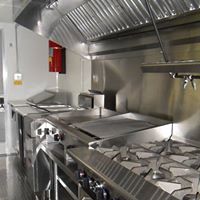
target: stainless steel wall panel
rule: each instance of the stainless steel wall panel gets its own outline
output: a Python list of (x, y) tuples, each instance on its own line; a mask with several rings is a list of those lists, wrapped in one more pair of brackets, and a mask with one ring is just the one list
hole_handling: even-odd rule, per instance
[[(124, 39), (119, 40), (119, 39), (103, 42), (98, 42), (90, 46), (90, 52), (92, 56), (97, 56), (95, 60), (92, 61), (92, 89), (98, 89), (104, 92), (106, 96), (106, 106), (115, 105), (115, 107), (118, 111), (123, 112), (132, 111), (168, 119), (173, 119), (174, 123), (174, 134), (179, 137), (183, 137), (188, 140), (193, 140), (199, 143), (200, 139), (199, 133), (200, 131), (200, 80), (195, 80), (198, 89), (194, 91), (190, 83), (184, 90), (183, 87), (183, 80), (179, 79), (173, 79), (167, 74), (143, 74), (140, 67), (142, 63), (149, 62), (157, 62), (163, 60), (162, 55), (160, 52), (159, 46), (152, 48), (151, 43), (156, 43), (156, 38), (154, 32), (147, 33), (136, 35), (131, 38), (127, 36), (127, 41)], [(182, 60), (200, 60), (200, 38), (199, 34), (200, 30), (200, 22), (168, 29), (161, 30), (161, 34), (171, 61)], [(127, 46), (130, 50), (130, 51), (124, 52)], [(131, 50), (131, 46), (135, 48)]]

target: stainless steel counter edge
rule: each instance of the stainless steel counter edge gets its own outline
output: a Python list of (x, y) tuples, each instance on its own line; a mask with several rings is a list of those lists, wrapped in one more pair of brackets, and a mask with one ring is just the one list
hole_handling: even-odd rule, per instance
[(69, 155), (76, 160), (80, 164), (89, 169), (88, 170), (94, 173), (99, 175), (97, 176), (103, 179), (109, 186), (115, 189), (120, 194), (127, 198), (125, 200), (143, 200), (147, 199), (156, 200), (176, 200), (176, 198), (157, 187), (148, 181), (146, 181), (143, 177), (136, 174), (130, 171), (116, 162), (98, 152), (94, 150), (90, 150), (86, 147), (79, 148), (74, 148), (68, 150)]

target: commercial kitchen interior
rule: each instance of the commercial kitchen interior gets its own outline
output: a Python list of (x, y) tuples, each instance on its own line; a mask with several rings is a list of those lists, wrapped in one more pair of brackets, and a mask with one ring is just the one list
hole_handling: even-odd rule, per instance
[(200, 200), (200, 59), (200, 0), (0, 0), (0, 200), (65, 200), (174, 200)]

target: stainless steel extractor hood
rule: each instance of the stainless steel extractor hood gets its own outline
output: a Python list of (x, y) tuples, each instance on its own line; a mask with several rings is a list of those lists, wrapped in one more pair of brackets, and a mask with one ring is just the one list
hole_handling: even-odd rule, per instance
[[(87, 55), (87, 45), (80, 45), (81, 43), (85, 43), (89, 44), (89, 42), (107, 38), (114, 35), (131, 31), (147, 25), (151, 23), (151, 19), (146, 5), (145, 0), (86, 0), (88, 1), (80, 0), (73, 1), (57, 0), (48, 0), (44, 1), (38, 0), (32, 0), (15, 20), (18, 23), (38, 33), (56, 41), (62, 45)], [(198, 12), (200, 5), (200, 0), (149, 0), (152, 11), (156, 21), (165, 21), (192, 12)]]

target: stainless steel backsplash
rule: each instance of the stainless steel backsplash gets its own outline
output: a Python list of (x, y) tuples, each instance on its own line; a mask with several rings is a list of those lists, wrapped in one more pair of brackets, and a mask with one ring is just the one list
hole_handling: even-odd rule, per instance
[[(149, 73), (143, 74), (140, 67), (143, 62), (157, 62), (163, 60), (155, 34), (152, 31), (147, 33), (141, 33), (128, 38), (118, 39), (95, 43), (90, 46), (90, 54), (96, 59), (92, 61), (92, 89), (103, 91), (106, 95), (106, 107), (119, 111), (124, 112), (132, 111), (140, 113), (172, 120), (174, 121), (174, 134), (189, 139), (196, 140), (200, 140), (200, 81), (196, 79), (197, 91), (193, 90), (192, 86), (189, 84), (186, 89), (183, 89), (183, 80), (179, 79), (173, 79), (167, 74), (151, 74)], [(165, 29), (161, 30), (161, 36), (164, 42), (167, 51), (171, 61), (178, 60), (200, 60), (200, 23), (194, 23), (188, 25)]]

